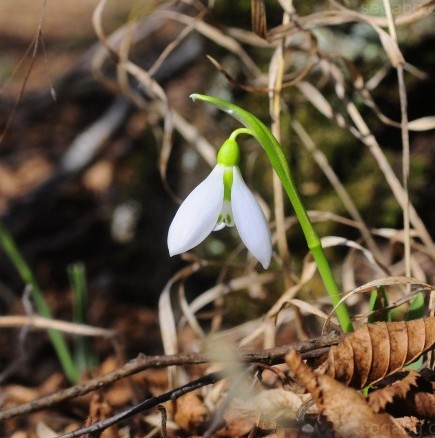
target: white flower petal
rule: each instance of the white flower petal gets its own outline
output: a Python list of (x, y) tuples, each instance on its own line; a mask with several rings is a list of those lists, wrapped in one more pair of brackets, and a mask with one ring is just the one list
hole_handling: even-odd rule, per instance
[(233, 181), (231, 195), (231, 202), (234, 221), (240, 235), (241, 239), (247, 248), (266, 270), (270, 263), (272, 251), (271, 235), (267, 221), (259, 204), (252, 193), (246, 185), (236, 165), (233, 172)]
[(224, 227), (225, 229), (225, 223), (223, 222), (219, 222), (221, 223), (217, 223), (213, 230), (214, 231), (219, 231), (223, 229)]
[(224, 188), (223, 180), (224, 166), (216, 165), (210, 175), (192, 191), (179, 208), (170, 226), (167, 240), (169, 252), (171, 256), (187, 251), (198, 245), (213, 231), (223, 204)]

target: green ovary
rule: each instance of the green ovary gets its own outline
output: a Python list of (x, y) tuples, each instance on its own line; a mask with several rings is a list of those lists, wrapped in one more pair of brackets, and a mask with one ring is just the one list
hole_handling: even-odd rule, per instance
[(231, 139), (227, 139), (222, 145), (218, 151), (217, 160), (217, 164), (225, 166), (231, 166), (238, 165), (240, 158), (240, 153), (238, 144), (235, 140)]

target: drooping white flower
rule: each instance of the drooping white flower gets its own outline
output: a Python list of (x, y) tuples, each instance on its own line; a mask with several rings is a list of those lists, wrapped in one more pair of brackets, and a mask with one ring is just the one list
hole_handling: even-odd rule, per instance
[(232, 139), (228, 139), (222, 146), (218, 155), (217, 164), (208, 177), (193, 190), (179, 208), (170, 226), (168, 234), (168, 248), (171, 256), (187, 251), (198, 245), (212, 232), (227, 226), (231, 227), (235, 225), (243, 242), (247, 248), (266, 270), (269, 265), (272, 252), (271, 236), (267, 221), (261, 208), (255, 197), (246, 185), (238, 169), (239, 151), (237, 143)]

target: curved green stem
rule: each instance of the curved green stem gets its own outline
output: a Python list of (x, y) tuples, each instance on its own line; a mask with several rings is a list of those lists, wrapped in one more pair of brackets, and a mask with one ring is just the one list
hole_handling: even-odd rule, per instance
[(237, 136), (242, 134), (253, 135), (253, 133), (250, 129), (244, 128), (239, 128), (232, 132), (229, 138), (235, 141)]
[(308, 247), (312, 254), (333, 306), (336, 307), (336, 314), (343, 331), (348, 332), (353, 330), (353, 325), (347, 309), (344, 303), (339, 304), (340, 300), (340, 292), (334, 278), (319, 238), (304, 207), (294, 184), (288, 164), (281, 146), (267, 127), (256, 117), (250, 113), (235, 105), (217, 98), (205, 95), (193, 94), (190, 97), (194, 100), (200, 100), (211, 104), (227, 113), (244, 125), (247, 129), (242, 128), (233, 132), (230, 138), (234, 138), (239, 134), (248, 133), (254, 137), (260, 144), (263, 148), (276, 173), (280, 179), (292, 205), (306, 239)]

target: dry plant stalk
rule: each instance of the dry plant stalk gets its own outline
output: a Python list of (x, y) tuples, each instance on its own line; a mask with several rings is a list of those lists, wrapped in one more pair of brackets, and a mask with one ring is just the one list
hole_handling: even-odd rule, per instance
[(381, 322), (365, 325), (346, 337), (339, 345), (331, 348), (326, 361), (319, 371), (355, 388), (361, 388), (378, 381), (400, 370), (405, 366), (413, 362), (426, 352), (434, 348), (435, 344), (435, 316), (422, 319), (404, 322)]
[(408, 437), (403, 428), (399, 425), (387, 414), (374, 412), (360, 393), (353, 389), (349, 388), (327, 375), (319, 375), (313, 372), (303, 361), (301, 357), (295, 350), (291, 350), (286, 357), (287, 364), (299, 382), (309, 391), (317, 405), (320, 413), (331, 423), (337, 436), (341, 437), (366, 438), (371, 438), (375, 436), (379, 438), (394, 438)]
[(264, 0), (251, 0), (251, 9), (252, 23), (252, 27), (255, 33), (262, 38), (265, 38), (267, 33), (267, 29), (266, 10)]

